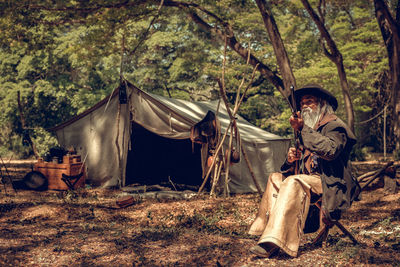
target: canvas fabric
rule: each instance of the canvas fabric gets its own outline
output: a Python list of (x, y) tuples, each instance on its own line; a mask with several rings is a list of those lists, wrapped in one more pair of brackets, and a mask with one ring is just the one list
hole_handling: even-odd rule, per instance
[(67, 148), (73, 147), (81, 157), (81, 160), (85, 162), (87, 174), (87, 181), (94, 186), (101, 186), (108, 187), (118, 185), (122, 183), (122, 175), (125, 171), (126, 154), (128, 150), (129, 140), (129, 111), (127, 105), (118, 105), (118, 97), (113, 97), (107, 102), (75, 121), (56, 131), (58, 141), (61, 146)]
[[(218, 101), (199, 102), (174, 99), (148, 93), (137, 88), (130, 83), (127, 89), (128, 99), (128, 104), (119, 104), (118, 95), (118, 90), (98, 103), (93, 107), (68, 121), (51, 129), (56, 133), (60, 145), (67, 148), (73, 146), (86, 162), (88, 181), (92, 184), (103, 187), (118, 186), (125, 186), (125, 171), (127, 160), (128, 149), (130, 149), (131, 123), (135, 122), (150, 131), (166, 138), (179, 139), (190, 139), (190, 127), (202, 119), (210, 109), (217, 115), (221, 125), (221, 131), (223, 135), (231, 121), (223, 104), (219, 104)], [(244, 147), (259, 185), (265, 189), (266, 182), (263, 177), (279, 170), (285, 159), (290, 140), (265, 131), (251, 124), (238, 115), (237, 124)], [(252, 180), (250, 172), (244, 159), (229, 168), (229, 190), (233, 193), (257, 192), (257, 188)], [(205, 158), (207, 146), (202, 147), (202, 166), (205, 166)], [(229, 137), (225, 139), (224, 149), (228, 148)]]

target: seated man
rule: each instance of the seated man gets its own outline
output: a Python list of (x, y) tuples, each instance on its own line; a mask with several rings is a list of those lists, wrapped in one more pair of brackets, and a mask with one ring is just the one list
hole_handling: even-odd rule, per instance
[(345, 123), (333, 114), (338, 105), (336, 98), (330, 93), (317, 85), (309, 85), (294, 91), (294, 98), (301, 111), (297, 113), (297, 117), (292, 116), (289, 121), (293, 129), (299, 133), (300, 145), (299, 150), (293, 147), (289, 149), (286, 161), (281, 168), (282, 173), (274, 173), (270, 175), (262, 198), (257, 216), (250, 228), (249, 234), (261, 235), (257, 246), (252, 247), (250, 251), (260, 257), (270, 257), (280, 249), (292, 257), (297, 256), (300, 241), (309, 209), (312, 194), (322, 195), (322, 210), (325, 217), (330, 220), (339, 220), (342, 211), (347, 209), (360, 192), (360, 187), (357, 182), (352, 176), (349, 164), (349, 157), (351, 149), (356, 142), (355, 136)]

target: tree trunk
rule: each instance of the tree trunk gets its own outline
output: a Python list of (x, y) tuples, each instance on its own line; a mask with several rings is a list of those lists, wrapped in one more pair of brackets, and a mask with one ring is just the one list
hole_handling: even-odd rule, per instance
[(400, 78), (400, 19), (400, 1), (397, 1), (396, 12), (396, 18), (393, 18), (392, 14), (384, 0), (374, 0), (375, 9), (375, 13), (388, 54), (389, 68), (391, 81), (392, 95), (391, 103), (393, 107), (393, 128), (395, 143), (395, 150), (400, 152)]
[(24, 132), (24, 137), (31, 147), (34, 155), (37, 160), (39, 157), (39, 155), (35, 145), (27, 129), (26, 128), (25, 118), (23, 112), (23, 107), (21, 103), (20, 91), (17, 91), (17, 97), (18, 109), (19, 109), (21, 125)]
[(347, 120), (348, 124), (353, 132), (354, 132), (354, 126), (355, 122), (354, 117), (354, 112), (350, 94), (349, 83), (348, 85), (347, 76), (344, 67), (342, 58), (340, 55), (340, 61), (336, 63), (336, 65), (338, 72), (339, 77), (342, 90), (342, 94), (344, 99), (345, 109), (347, 116)]
[[(308, 0), (300, 0), (314, 22), (317, 26), (321, 36), (321, 43), (324, 50), (325, 55), (335, 64), (337, 68), (343, 95), (345, 105), (345, 109), (347, 116), (347, 122), (352, 131), (354, 132), (354, 112), (352, 103), (350, 95), (349, 84), (348, 86), (347, 76), (344, 68), (342, 55), (338, 49), (335, 43), (327, 29), (323, 21), (322, 14), (318, 15), (311, 6)], [(318, 9), (321, 10), (321, 8)], [(322, 42), (325, 41), (325, 43)]]
[[(289, 91), (290, 86), (294, 86), (296, 89), (296, 81), (291, 68), (290, 61), (283, 43), (282, 39), (268, 3), (264, 0), (256, 0), (257, 5), (259, 9), (263, 19), (265, 27), (267, 31), (274, 50), (278, 65), (283, 79), (284, 87), (286, 89), (285, 93), (288, 93)], [(288, 94), (284, 97), (290, 96)]]

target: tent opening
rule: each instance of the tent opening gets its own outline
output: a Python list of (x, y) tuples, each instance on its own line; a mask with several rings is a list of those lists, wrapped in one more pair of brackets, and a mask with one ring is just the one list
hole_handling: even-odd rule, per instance
[(131, 144), (131, 149), (128, 153), (126, 172), (126, 185), (137, 184), (147, 185), (162, 184), (172, 184), (181, 185), (200, 186), (202, 182), (201, 153), (201, 145), (195, 143), (192, 150), (192, 142), (188, 139), (171, 139), (160, 136), (146, 129), (133, 121), (132, 125)]

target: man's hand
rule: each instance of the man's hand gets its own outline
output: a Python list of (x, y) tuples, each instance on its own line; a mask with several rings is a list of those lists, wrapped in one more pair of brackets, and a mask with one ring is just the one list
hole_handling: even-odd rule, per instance
[(289, 120), (290, 123), (293, 129), (300, 132), (304, 125), (304, 121), (301, 115), (299, 110), (296, 117), (292, 115)]
[(297, 152), (295, 147), (290, 147), (288, 152), (287, 159), (288, 163), (292, 163), (297, 160), (300, 160), (301, 156), (301, 152), (298, 148)]

